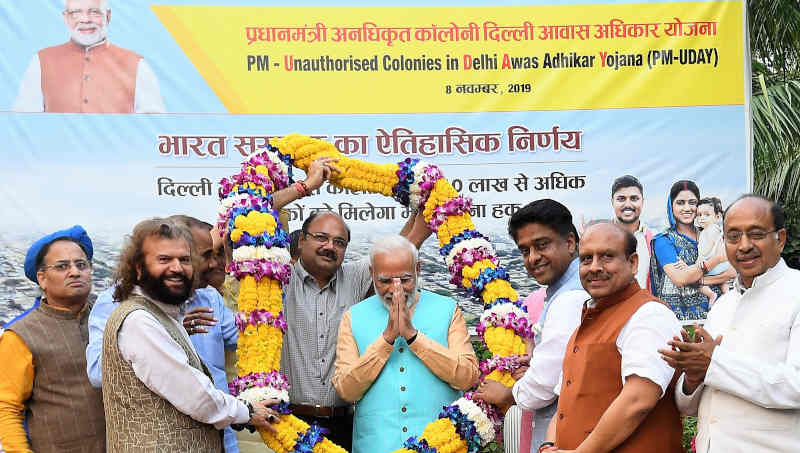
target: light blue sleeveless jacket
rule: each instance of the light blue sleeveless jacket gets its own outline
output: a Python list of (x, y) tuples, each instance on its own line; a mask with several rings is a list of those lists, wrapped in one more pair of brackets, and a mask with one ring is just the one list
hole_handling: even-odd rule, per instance
[[(398, 337), (395, 342), (394, 350), (375, 381), (356, 406), (353, 437), (353, 453), (384, 453), (398, 450), (409, 437), (421, 435), (426, 425), (436, 419), (443, 406), (449, 405), (462, 394), (433, 374), (409, 348), (404, 338)], [(418, 332), (446, 347), (449, 327), (456, 305), (452, 299), (423, 290), (420, 299), (412, 317), (412, 322)], [(352, 331), (358, 348), (361, 353), (383, 333), (388, 322), (388, 311), (376, 295), (350, 308)]]

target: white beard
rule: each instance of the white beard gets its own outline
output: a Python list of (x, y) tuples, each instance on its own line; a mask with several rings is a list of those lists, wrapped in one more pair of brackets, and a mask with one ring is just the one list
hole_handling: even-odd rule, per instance
[[(416, 300), (419, 287), (419, 277), (418, 275), (414, 286), (409, 292), (405, 292), (405, 300), (408, 307), (410, 308)], [(373, 281), (373, 288), (377, 296), (386, 308), (389, 310), (392, 304), (391, 293), (389, 292), (386, 293), (388, 300), (381, 296), (375, 283)]]
[(70, 36), (71, 40), (80, 45), (86, 47), (96, 44), (104, 40), (107, 34), (107, 22), (104, 22), (102, 26), (95, 26), (95, 30), (90, 34), (84, 34), (79, 31), (79, 28), (84, 27), (85, 29), (88, 25), (77, 23), (70, 31)]

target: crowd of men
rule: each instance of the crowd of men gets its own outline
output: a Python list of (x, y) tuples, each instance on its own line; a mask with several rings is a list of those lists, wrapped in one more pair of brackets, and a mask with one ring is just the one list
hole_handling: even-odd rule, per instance
[[(285, 286), (284, 315), (287, 323), (280, 368), (290, 382), (291, 413), (327, 429), (329, 438), (351, 452), (394, 452), (410, 435), (416, 435), (462, 392), (477, 386), (476, 397), (503, 407), (515, 404), (535, 412), (531, 451), (628, 452), (681, 452), (681, 415), (698, 415), (697, 452), (785, 452), (800, 449), (800, 298), (794, 290), (800, 283), (800, 271), (789, 269), (779, 256), (787, 240), (783, 210), (775, 203), (757, 195), (743, 195), (724, 211), (724, 253), (737, 274), (732, 288), (714, 303), (705, 325), (688, 334), (667, 304), (650, 294), (647, 272), (653, 233), (639, 219), (643, 201), (642, 185), (629, 176), (619, 178), (612, 189), (613, 220), (589, 222), (579, 236), (572, 213), (559, 202), (545, 198), (528, 203), (509, 219), (507, 231), (518, 247), (529, 275), (547, 289), (533, 351), (510, 388), (495, 381), (479, 382), (480, 373), (462, 312), (454, 300), (421, 288), (419, 248), (432, 232), (418, 213), (397, 234), (374, 241), (368, 259), (344, 263), (345, 250), (353, 239), (343, 218), (329, 211), (308, 216), (297, 235), (290, 282)], [(279, 420), (271, 399), (250, 404), (228, 394), (226, 373), (239, 333), (233, 318), (239, 286), (222, 271), (232, 258), (231, 243), (199, 219), (178, 215), (144, 220), (135, 226), (120, 255), (113, 286), (95, 299), (90, 296), (93, 247), (87, 232), (79, 226), (49, 234), (32, 244), (25, 259), (25, 275), (42, 288), (33, 307), (6, 325), (0, 340), (0, 446), (6, 452), (266, 451), (243, 427), (274, 429)], [(334, 159), (322, 158), (312, 163), (304, 186), (314, 191), (337, 170)], [(278, 209), (306, 193), (291, 186), (273, 195)]]

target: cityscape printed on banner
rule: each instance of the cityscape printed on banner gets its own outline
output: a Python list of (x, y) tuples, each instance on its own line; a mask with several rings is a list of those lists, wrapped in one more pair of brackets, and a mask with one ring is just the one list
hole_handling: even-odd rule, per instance
[[(32, 306), (36, 297), (40, 294), (39, 287), (25, 276), (23, 266), (27, 249), (42, 235), (20, 235), (11, 239), (0, 235), (0, 315), (0, 327)], [(454, 297), (464, 311), (468, 324), (474, 325), (483, 309), (475, 300), (461, 293), (456, 293), (455, 288), (449, 281), (448, 270), (438, 251), (435, 240), (429, 239), (423, 246), (420, 252), (422, 267), (421, 279), (423, 288), (445, 295)], [(108, 288), (112, 284), (114, 270), (118, 260), (122, 236), (114, 238), (89, 232), (94, 247), (93, 268), (93, 287), (92, 294), (96, 295)], [(512, 285), (523, 298), (539, 287), (534, 280), (527, 276), (518, 251), (511, 239), (501, 236), (492, 239), (502, 264), (507, 265)], [(345, 262), (368, 258), (370, 244), (376, 235), (363, 235), (354, 230), (354, 240), (348, 247)]]

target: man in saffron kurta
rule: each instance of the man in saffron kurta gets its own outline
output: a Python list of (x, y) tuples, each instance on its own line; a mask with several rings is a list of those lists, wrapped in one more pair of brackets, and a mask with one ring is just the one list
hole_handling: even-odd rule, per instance
[(70, 40), (63, 44), (42, 49), (33, 58), (24, 75), (13, 110), (23, 112), (87, 113), (160, 113), (165, 111), (156, 76), (148, 64), (136, 53), (111, 44), (106, 38), (107, 30), (111, 17), (111, 10), (108, 6), (108, 0), (66, 0), (63, 18), (70, 35)]
[(582, 285), (592, 297), (584, 306), (581, 323), (568, 343), (562, 369), (558, 409), (549, 426), (546, 439), (553, 445), (546, 451), (561, 451), (681, 453), (682, 427), (672, 391), (674, 370), (659, 361), (659, 343), (669, 339), (680, 332), (680, 326), (674, 314), (665, 304), (640, 287), (635, 279), (638, 262), (636, 251), (637, 241), (633, 234), (612, 223), (604, 222), (590, 225), (579, 245), (579, 271)]
[(88, 299), (91, 288), (91, 261), (93, 249), (90, 239), (82, 227), (75, 226), (47, 236), (34, 243), (27, 252), (25, 263), (25, 274), (32, 281), (39, 284), (42, 290), (42, 297), (38, 298), (33, 308), (5, 326), (7, 330), (0, 337), (0, 450), (10, 453), (23, 452), (85, 452), (96, 453), (105, 451), (105, 425), (101, 390), (91, 387), (85, 372), (86, 362), (83, 352), (88, 342), (87, 322), (91, 304)]
[(347, 401), (357, 401), (353, 433), (353, 453), (381, 453), (395, 451), (411, 434), (422, 432), (428, 422), (436, 418), (442, 408), (458, 398), (461, 391), (473, 387), (479, 376), (477, 362), (461, 312), (452, 299), (419, 289), (419, 265), (417, 248), (402, 236), (389, 236), (375, 243), (371, 252), (371, 272), (376, 295), (350, 308), (341, 319), (338, 336), (336, 366), (333, 383), (340, 396)]

